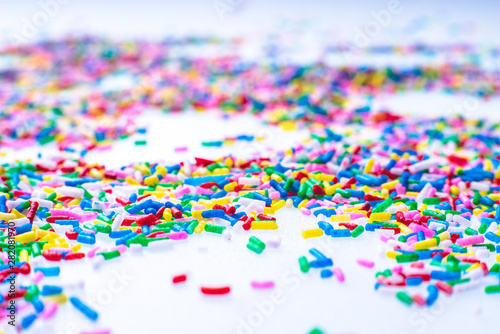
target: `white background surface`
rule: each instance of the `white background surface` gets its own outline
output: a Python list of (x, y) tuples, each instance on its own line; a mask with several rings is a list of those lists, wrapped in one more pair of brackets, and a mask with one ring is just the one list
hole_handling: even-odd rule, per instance
[[(454, 295), (451, 299), (441, 294), (438, 302), (430, 310), (402, 305), (393, 294), (374, 291), (375, 272), (394, 267), (395, 261), (386, 258), (383, 243), (370, 231), (356, 239), (340, 240), (327, 237), (305, 240), (301, 237), (301, 230), (316, 227), (316, 219), (304, 216), (295, 209), (283, 209), (277, 214), (279, 231), (235, 232), (231, 241), (224, 240), (221, 236), (206, 233), (195, 235), (164, 252), (144, 250), (143, 254), (128, 253), (106, 263), (95, 273), (88, 259), (63, 264), (61, 278), (65, 282), (85, 281), (85, 289), (68, 289), (67, 295), (76, 294), (99, 312), (99, 323), (92, 324), (70, 305), (62, 306), (54, 320), (47, 322), (38, 321), (27, 333), (77, 333), (81, 330), (96, 329), (113, 329), (112, 333), (306, 333), (316, 325), (328, 333), (441, 333), (445, 331), (460, 333), (487, 331), (496, 326), (496, 316), (500, 303), (499, 296), (484, 294), (483, 289)], [(148, 124), (148, 133), (116, 143), (111, 151), (89, 153), (88, 160), (116, 166), (132, 161), (181, 160), (194, 156), (216, 157), (230, 150), (237, 153), (248, 148), (241, 143), (221, 148), (202, 148), (201, 140), (215, 140), (242, 134), (258, 134), (259, 121), (248, 116), (242, 116), (230, 121), (220, 119), (211, 114), (188, 113), (171, 115), (149, 112), (139, 119), (139, 124)], [(313, 260), (307, 251), (314, 246), (333, 259), (334, 265), (342, 269), (346, 277), (345, 283), (341, 284), (335, 278), (320, 279), (320, 270), (311, 269), (307, 274), (300, 273), (297, 258), (304, 255)], [(278, 249), (267, 248), (260, 256), (245, 248), (251, 234), (264, 240), (280, 235), (283, 245)], [(293, 133), (273, 129), (269, 145), (285, 148), (305, 136), (305, 132)], [(233, 290), (228, 297), (204, 297), (199, 290), (201, 285), (223, 285), (230, 284)], [(275, 290), (259, 291), (249, 287), (252, 280), (273, 280), (276, 285)], [(172, 275), (188, 272), (188, 283), (177, 286), (171, 284)], [(270, 312), (263, 311), (256, 305), (269, 304), (273, 292), (282, 295), (277, 304), (273, 302)], [(361, 257), (376, 261), (375, 268), (370, 270), (356, 264), (356, 259)], [(173, 149), (181, 144), (190, 148), (187, 153), (174, 153)], [(132, 142), (145, 137), (149, 144), (145, 147), (137, 147)], [(42, 284), (60, 284), (58, 278), (47, 278)], [(497, 100), (484, 104), (484, 108), (498, 108)], [(189, 123), (193, 131), (180, 131), (180, 125)], [(20, 157), (25, 153), (9, 152), (7, 158)], [(426, 289), (413, 289), (408, 291), (419, 291), (426, 297)], [(118, 283), (117, 274), (124, 278), (125, 284)], [(397, 98), (383, 103), (398, 103)], [(247, 328), (243, 322), (256, 325)]]

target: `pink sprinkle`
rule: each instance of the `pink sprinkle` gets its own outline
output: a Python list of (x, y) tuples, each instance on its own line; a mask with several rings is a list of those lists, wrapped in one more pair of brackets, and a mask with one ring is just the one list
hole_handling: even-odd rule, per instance
[(344, 282), (345, 280), (344, 274), (343, 273), (341, 269), (340, 268), (337, 268), (333, 269), (333, 272), (336, 277), (337, 278), (339, 282)]
[(178, 222), (191, 221), (192, 219), (192, 217), (186, 217), (182, 218), (178, 218), (173, 220), (174, 222)]
[(8, 263), (9, 261), (7, 254), (7, 252), (3, 253), (4, 252), (0, 253), (0, 260), (1, 258), (4, 263)]
[(360, 218), (364, 218), (366, 216), (362, 213), (350, 213), (350, 217), (352, 221), (353, 220)]
[(45, 305), (44, 309), (40, 315), (41, 318), (44, 319), (48, 319), (54, 316), (54, 315), (57, 311), (58, 307), (58, 304), (54, 302), (49, 302)]
[(178, 240), (187, 239), (188, 235), (189, 234), (185, 231), (181, 231), (179, 232), (175, 232), (165, 233), (157, 235), (158, 238), (168, 237), (172, 240)]
[(256, 281), (252, 281), (251, 284), (252, 288), (257, 289), (269, 289), (274, 288), (274, 282), (272, 281), (266, 281), (260, 282)]
[(76, 213), (72, 211), (63, 209), (52, 209), (51, 212), (52, 215), (57, 216), (68, 216), (79, 220), (80, 222), (82, 219), (82, 215)]
[(409, 226), (410, 230), (411, 228), (413, 232), (417, 232), (422, 231), (427, 238), (431, 238), (434, 236), (435, 232), (423, 226), (419, 225), (415, 223), (411, 223)]
[(310, 210), (306, 208), (303, 208), (299, 211), (301, 211), (301, 213), (307, 216), (311, 215), (311, 211)]
[(472, 245), (477, 244), (483, 243), (484, 241), (484, 236), (482, 235), (477, 235), (475, 236), (468, 237), (466, 238), (458, 239), (456, 242), (456, 244), (463, 247)]
[(119, 245), (115, 247), (113, 247), (110, 251), (118, 250), (120, 252), (120, 256), (121, 255), (127, 251), (127, 246), (123, 244)]
[(29, 303), (24, 303), (17, 307), (16, 311), (19, 312), (24, 310), (31, 306), (31, 304)]
[(109, 144), (105, 144), (107, 145), (99, 145), (94, 148), (98, 151), (105, 151), (111, 149), (112, 146)]
[(374, 262), (366, 259), (361, 259), (361, 258), (357, 260), (357, 263), (360, 265), (371, 269), (372, 268), (374, 267)]
[(306, 208), (316, 203), (318, 201), (314, 198), (313, 198), (307, 202), (305, 206)]
[(395, 189), (398, 195), (402, 195), (406, 193), (406, 188), (402, 185), (399, 183), (397, 185), (396, 183)]
[(186, 146), (182, 147), (178, 147), (174, 148), (174, 151), (177, 152), (186, 152), (188, 149), (188, 147), (184, 147)]
[(381, 234), (380, 236), (380, 240), (386, 243), (388, 243), (386, 242), (395, 238), (390, 235), (386, 234)]
[(168, 174), (163, 177), (162, 182), (168, 183), (170, 182), (174, 182), (178, 181), (178, 176), (173, 174)]
[(94, 257), (96, 253), (100, 248), (99, 246), (96, 247), (90, 250), (87, 254), (87, 255), (89, 258), (93, 258)]
[(402, 274), (403, 272), (403, 266), (399, 265), (400, 266), (395, 266), (392, 270), (392, 272), (398, 274)]
[(40, 280), (44, 278), (44, 275), (42, 271), (36, 271), (33, 278), (30, 280), (34, 283), (37, 284), (41, 281)]
[(272, 199), (276, 199), (280, 198), (280, 193), (276, 191), (272, 191), (274, 192), (269, 192), (269, 196), (268, 197)]

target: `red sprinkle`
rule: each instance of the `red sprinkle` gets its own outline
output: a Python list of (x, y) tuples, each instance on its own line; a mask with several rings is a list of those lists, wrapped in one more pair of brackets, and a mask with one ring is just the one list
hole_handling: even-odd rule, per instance
[(83, 253), (73, 253), (65, 255), (64, 260), (73, 260), (80, 259), (85, 257), (85, 254)]
[(419, 306), (424, 306), (426, 305), (426, 301), (423, 297), (418, 294), (415, 294), (412, 298), (415, 303)]
[(180, 282), (185, 282), (187, 280), (187, 276), (185, 274), (181, 274), (181, 275), (174, 276), (172, 279), (172, 282), (175, 284), (182, 283)]
[(451, 295), (451, 294), (453, 290), (452, 286), (444, 282), (440, 281), (439, 281), (434, 285), (441, 291), (449, 295)]
[(147, 215), (142, 217), (136, 220), (136, 221), (137, 226), (150, 225), (148, 226), (155, 225), (158, 220), (156, 216), (153, 214), (149, 214)]

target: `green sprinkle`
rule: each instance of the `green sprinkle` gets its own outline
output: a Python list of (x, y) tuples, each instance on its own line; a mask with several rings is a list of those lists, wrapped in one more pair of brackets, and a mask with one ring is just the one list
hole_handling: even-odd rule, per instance
[(396, 297), (403, 303), (408, 304), (406, 305), (411, 305), (413, 302), (412, 298), (406, 293), (402, 291), (396, 293)]
[(264, 249), (266, 247), (265, 243), (261, 241), (261, 240), (254, 236), (253, 236), (249, 238), (249, 242), (255, 244), (260, 247)]
[(423, 203), (429, 205), (436, 205), (441, 203), (441, 199), (438, 197), (431, 197), (429, 198), (425, 198), (423, 199)]
[(220, 234), (222, 234), (226, 227), (222, 226), (215, 225), (211, 224), (205, 224), (204, 229), (206, 232), (210, 232)]
[(418, 254), (399, 254), (401, 255), (396, 255), (396, 259), (397, 263), (413, 262), (418, 260), (419, 257)]
[(301, 256), (298, 260), (299, 262), (300, 268), (302, 272), (306, 273), (308, 272), (310, 268), (309, 263), (306, 257), (305, 256)]
[(500, 293), (500, 285), (491, 285), (493, 286), (489, 286), (485, 287), (485, 291), (487, 294)]
[(364, 227), (361, 225), (357, 226), (352, 232), (351, 230), (351, 236), (354, 238), (358, 237), (360, 235), (364, 232)]
[(122, 254), (117, 250), (113, 250), (115, 251), (105, 252), (98, 253), (95, 255), (101, 255), (103, 256), (105, 260), (109, 260), (120, 256)]
[(262, 253), (262, 252), (264, 249), (253, 243), (249, 242), (247, 245), (247, 248), (253, 251), (258, 254)]

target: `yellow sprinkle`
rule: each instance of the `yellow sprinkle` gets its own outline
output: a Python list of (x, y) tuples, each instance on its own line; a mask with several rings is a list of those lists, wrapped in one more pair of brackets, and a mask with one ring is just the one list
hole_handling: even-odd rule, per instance
[(44, 299), (44, 301), (50, 301), (54, 302), (58, 304), (63, 304), (67, 302), (67, 296), (63, 293), (61, 293), (61, 294), (49, 296), (45, 296)]
[(491, 171), (493, 166), (492, 167), (492, 163), (490, 159), (486, 159), (482, 162), (484, 162), (484, 170), (489, 171)]
[(291, 121), (283, 121), (279, 123), (279, 126), (285, 131), (292, 131), (296, 130), (296, 126), (295, 122)]
[(400, 160), (400, 156), (395, 153), (392, 153), (390, 156), (390, 158), (395, 160), (398, 161)]
[(264, 207), (264, 211), (263, 213), (267, 215), (270, 214), (274, 214), (275, 212), (275, 210), (271, 207)]
[[(190, 213), (192, 213), (192, 217), (197, 219), (201, 219), (202, 217), (202, 210), (194, 210)], [(164, 211), (163, 217), (168, 221), (170, 221), (172, 216), (171, 213), (167, 213), (167, 211), (168, 209)], [(166, 215), (167, 214), (167, 217)]]
[(272, 205), (271, 207), (275, 212), (279, 210), (285, 206), (286, 205), (286, 201), (284, 200), (279, 200), (279, 201)]
[(299, 210), (303, 208), (304, 206), (310, 201), (306, 199), (302, 201), (301, 201), (299, 205), (298, 204), (298, 208)]
[(150, 186), (154, 185), (160, 182), (157, 175), (153, 174), (153, 175), (148, 177), (144, 179), (144, 184)]
[(389, 190), (394, 188), (399, 182), (399, 180), (396, 180), (382, 184), (382, 189), (386, 189)]
[[(276, 174), (274, 172), (271, 176), (271, 178), (278, 182), (279, 183), (283, 181), (283, 179), (281, 178), (282, 177)], [(267, 178), (268, 180), (265, 182), (270, 181), (269, 178)], [(266, 174), (263, 178), (264, 180), (264, 177), (268, 176)]]
[[(227, 197), (216, 199), (211, 200), (212, 203), (215, 204), (223, 205), (231, 203), (234, 197), (230, 196)], [(260, 193), (264, 194), (264, 191), (263, 191)]]
[[(320, 228), (316, 228), (318, 229), (314, 229), (306, 230), (302, 232), (302, 236), (306, 239), (311, 238), (323, 236), (324, 233), (322, 229)], [(252, 224), (253, 225), (255, 222), (252, 223)]]
[(160, 175), (165, 176), (167, 173), (167, 169), (165, 167), (161, 166), (157, 166), (156, 169), (156, 173), (158, 173)]
[(102, 179), (104, 175), (104, 170), (100, 171), (94, 168), (92, 168), (89, 173), (91, 176), (97, 179)]
[(479, 263), (474, 263), (474, 264), (470, 266), (470, 267), (466, 269), (467, 272), (472, 271), (472, 270), (477, 268), (479, 267)]
[(232, 182), (224, 186), (224, 190), (228, 192), (230, 192), (234, 190), (234, 188), (239, 184), (235, 181)]
[(363, 173), (370, 173), (374, 164), (374, 160), (373, 159), (369, 159), (366, 165), (365, 166)]
[(137, 226), (120, 226), (118, 229), (119, 231), (124, 230), (130, 230), (134, 231), (138, 229), (139, 228), (141, 227)]
[(475, 215), (478, 215), (483, 212), (483, 210), (479, 208), (475, 208), (473, 211), (474, 216)]
[(251, 225), (253, 230), (274, 230), (278, 229), (278, 226), (276, 222), (274, 221), (253, 221)]
[(437, 240), (436, 238), (432, 238), (432, 239), (425, 240), (417, 242), (414, 245), (416, 250), (421, 250), (428, 249), (433, 247), (437, 247)]
[(55, 189), (51, 187), (45, 186), (42, 187), (42, 188), (44, 192), (48, 193), (46, 194), (50, 194), (56, 191), (55, 190)]
[(496, 193), (498, 194), (490, 194), (488, 197), (493, 200), (495, 201), (500, 200), (500, 193)]
[[(326, 188), (325, 191), (325, 193), (329, 196), (334, 194), (335, 190), (342, 187), (342, 184), (340, 183), (336, 183), (338, 184), (335, 184)], [(304, 177), (303, 181), (305, 179)]]
[(125, 181), (131, 185), (142, 185), (135, 180), (135, 179), (130, 176), (127, 176), (125, 179)]
[(149, 168), (145, 165), (136, 165), (135, 164), (134, 169), (139, 171), (144, 175), (151, 175), (151, 172)]
[(165, 192), (159, 191), (144, 191), (143, 195), (154, 195), (155, 197), (159, 199), (163, 198), (166, 194)]
[(71, 206), (75, 205), (79, 205), (81, 201), (81, 199), (80, 198), (76, 198), (74, 199), (68, 203), (68, 207)]
[(15, 241), (18, 241), (24, 244), (29, 243), (27, 242), (35, 241), (37, 238), (36, 232), (35, 231), (31, 231), (20, 235), (18, 235), (15, 237)]
[(22, 249), (24, 250), (21, 250), (19, 254), (19, 258), (21, 262), (28, 262), (29, 264), (29, 255), (27, 250), (26, 249)]
[(309, 178), (313, 178), (319, 181), (323, 181), (330, 182), (335, 178), (335, 175), (325, 174), (318, 174), (308, 173)]
[(0, 220), (9, 221), (15, 219), (16, 219), (15, 215), (11, 213), (6, 213), (0, 212)]
[(384, 221), (391, 220), (391, 214), (387, 212), (380, 212), (378, 213), (372, 213), (370, 216), (370, 220), (373, 221)]
[(222, 175), (227, 174), (231, 171), (227, 168), (217, 168), (213, 170), (212, 174), (215, 175)]
[(402, 253), (392, 250), (388, 250), (386, 254), (388, 258), (395, 259), (397, 255), (399, 255)]
[(293, 206), (293, 200), (289, 198), (289, 199), (286, 200), (286, 204), (285, 204), (287, 208), (292, 208)]
[(407, 226), (401, 223), (396, 223), (400, 229), (402, 233), (406, 235), (414, 232)]
[(446, 231), (441, 233), (437, 236), (439, 237), (441, 241), (450, 239), (451, 237), (450, 233), (448, 232), (450, 231)]
[(26, 216), (15, 209), (12, 209), (11, 211), (12, 215), (13, 213), (16, 219), (20, 218), (24, 218)]

